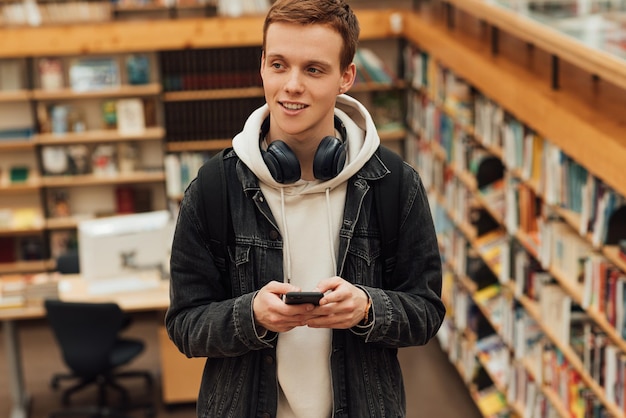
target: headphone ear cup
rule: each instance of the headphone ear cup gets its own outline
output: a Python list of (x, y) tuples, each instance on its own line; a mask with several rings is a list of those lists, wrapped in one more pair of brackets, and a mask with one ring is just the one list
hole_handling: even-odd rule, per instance
[(268, 146), (267, 151), (262, 151), (262, 157), (272, 176), (278, 183), (287, 184), (293, 183), (300, 179), (301, 171), (300, 165), (296, 156), (286, 143), (279, 140), (274, 141)]
[(326, 136), (321, 141), (314, 157), (313, 166), (314, 177), (324, 181), (336, 177), (343, 168), (346, 158), (346, 145), (336, 137)]

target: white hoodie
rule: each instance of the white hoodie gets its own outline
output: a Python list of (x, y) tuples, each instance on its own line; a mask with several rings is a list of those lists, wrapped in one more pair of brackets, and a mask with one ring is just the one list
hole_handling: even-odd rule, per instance
[[(356, 173), (375, 152), (380, 142), (373, 120), (363, 105), (347, 95), (339, 95), (335, 112), (345, 125), (348, 144), (346, 163), (343, 169), (336, 177), (326, 181), (310, 181), (300, 180), (292, 184), (281, 184), (274, 180), (263, 160), (259, 140), (260, 125), (269, 114), (267, 104), (253, 112), (245, 124), (243, 131), (234, 138), (233, 147), (240, 158), (260, 180), (260, 187), (276, 219), (284, 240), (284, 281), (291, 283), (305, 291), (313, 290), (320, 280), (337, 275), (337, 252), (340, 226), (342, 221), (348, 179)], [(332, 413), (332, 393), (330, 363), (331, 342), (332, 330), (299, 327), (288, 332), (279, 334), (277, 345), (277, 372), (279, 388), (279, 401), (277, 418), (329, 418)]]

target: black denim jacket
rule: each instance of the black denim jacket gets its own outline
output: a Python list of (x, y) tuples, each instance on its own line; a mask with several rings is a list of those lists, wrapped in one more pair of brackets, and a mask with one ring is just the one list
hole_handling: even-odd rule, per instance
[[(261, 338), (255, 331), (252, 304), (255, 292), (271, 280), (283, 281), (282, 240), (279, 229), (254, 175), (231, 150), (224, 158), (229, 198), (236, 243), (228, 248), (230, 277), (222, 278), (217, 266), (224, 261), (213, 259), (206, 230), (206, 214), (201, 212), (202, 192), (196, 179), (187, 189), (180, 208), (171, 256), (171, 304), (165, 320), (169, 336), (180, 350), (189, 357), (207, 357), (197, 407), (197, 415), (202, 418), (269, 418), (275, 416), (278, 396), (276, 365), (275, 334), (269, 333)], [(437, 240), (425, 191), (417, 171), (404, 163), (403, 184), (408, 186), (403, 190), (397, 253), (394, 271), (387, 275), (383, 273), (378, 225), (370, 183), (386, 175), (389, 171), (375, 154), (354, 177), (349, 180), (338, 252), (338, 275), (365, 290), (372, 300), (373, 324), (367, 329), (333, 330), (331, 358), (333, 393), (333, 418), (405, 417), (405, 394), (396, 348), (427, 343), (437, 332), (446, 314), (441, 298), (442, 270)]]

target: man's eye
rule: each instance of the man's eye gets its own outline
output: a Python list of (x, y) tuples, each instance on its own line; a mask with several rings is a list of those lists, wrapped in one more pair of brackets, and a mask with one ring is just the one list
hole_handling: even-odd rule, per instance
[(271, 66), (276, 69), (278, 69), (282, 68), (282, 64), (278, 63), (272, 63)]
[(320, 72), (320, 70), (316, 68), (310, 68), (309, 67), (308, 72), (314, 74), (319, 74)]

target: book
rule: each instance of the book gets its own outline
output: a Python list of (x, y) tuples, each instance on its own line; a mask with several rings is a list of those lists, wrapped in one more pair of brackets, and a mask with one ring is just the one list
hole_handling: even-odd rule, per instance
[(69, 74), (69, 80), (71, 88), (76, 92), (81, 92), (105, 89), (118, 87), (120, 83), (119, 65), (116, 59), (103, 57), (93, 58), (80, 58), (73, 61), (70, 67)]
[(62, 62), (60, 58), (43, 58), (38, 61), (38, 66), (40, 86), (43, 90), (57, 90), (63, 88), (64, 85), (63, 68)]
[(140, 135), (144, 133), (145, 129), (145, 120), (143, 104), (142, 100), (137, 98), (132, 98), (128, 99), (119, 99), (116, 104), (117, 122), (117, 129), (120, 135), (125, 136)]
[(127, 56), (125, 61), (126, 67), (126, 76), (129, 84), (134, 85), (148, 84), (150, 80), (150, 60), (147, 54), (132, 54)]
[(24, 88), (24, 82), (22, 77), (23, 71), (22, 66), (20, 61), (15, 59), (9, 60), (0, 60), (0, 91), (12, 91), (19, 90)]

